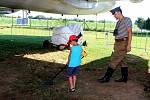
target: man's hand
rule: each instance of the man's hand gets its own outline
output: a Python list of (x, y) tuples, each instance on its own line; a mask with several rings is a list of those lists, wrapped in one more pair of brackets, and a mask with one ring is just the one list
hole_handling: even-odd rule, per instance
[(131, 45), (128, 45), (127, 48), (127, 52), (130, 52), (131, 50)]

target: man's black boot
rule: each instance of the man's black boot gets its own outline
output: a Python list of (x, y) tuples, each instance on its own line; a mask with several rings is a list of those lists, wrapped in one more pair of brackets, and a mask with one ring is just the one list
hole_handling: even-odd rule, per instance
[(107, 71), (104, 76), (105, 77), (103, 77), (97, 80), (101, 83), (105, 83), (109, 82), (112, 75), (114, 71), (114, 69), (109, 67), (108, 67)]
[(128, 67), (121, 67), (121, 71), (122, 77), (119, 79), (114, 81), (117, 82), (123, 82), (127, 83), (128, 79)]

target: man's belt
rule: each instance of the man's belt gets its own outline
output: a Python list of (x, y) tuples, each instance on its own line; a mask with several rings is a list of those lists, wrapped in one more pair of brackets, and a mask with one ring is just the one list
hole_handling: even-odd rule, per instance
[(115, 41), (120, 42), (121, 41), (125, 41), (129, 39), (126, 37), (119, 39), (115, 39)]

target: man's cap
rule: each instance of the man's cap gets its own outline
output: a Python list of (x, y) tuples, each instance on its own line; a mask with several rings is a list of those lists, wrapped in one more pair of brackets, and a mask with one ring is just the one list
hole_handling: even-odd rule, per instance
[(109, 11), (114, 15), (116, 11), (117, 13), (118, 11), (122, 12), (121, 8), (119, 7), (117, 7)]
[(67, 44), (71, 44), (69, 43), (73, 40), (77, 40), (78, 39), (76, 35), (71, 35), (69, 38), (69, 40)]

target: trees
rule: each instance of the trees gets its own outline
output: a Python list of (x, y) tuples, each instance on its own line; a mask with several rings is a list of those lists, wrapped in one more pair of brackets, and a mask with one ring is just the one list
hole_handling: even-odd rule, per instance
[(5, 15), (6, 14), (1, 14), (0, 12), (0, 17), (4, 17)]
[(35, 17), (32, 18), (34, 19), (46, 19), (46, 17), (42, 15), (38, 15)]
[(136, 25), (142, 30), (143, 29), (150, 30), (150, 18), (149, 18), (146, 20), (143, 19), (145, 18), (138, 18), (135, 22)]
[(145, 29), (150, 30), (150, 18), (148, 18), (145, 22), (146, 26), (145, 24)]
[(145, 28), (144, 27), (145, 22), (144, 18), (138, 18), (135, 22), (135, 23), (141, 30)]

